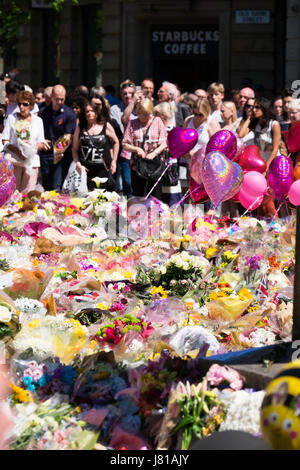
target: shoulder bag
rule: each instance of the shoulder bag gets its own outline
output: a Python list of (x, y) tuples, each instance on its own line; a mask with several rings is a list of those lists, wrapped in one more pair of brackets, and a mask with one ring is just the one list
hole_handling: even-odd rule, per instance
[[(165, 168), (165, 164), (160, 155), (151, 160), (149, 159), (144, 159), (140, 157), (137, 158), (136, 168), (136, 172), (139, 177), (146, 180), (155, 181), (160, 177), (163, 172)], [(142, 147), (143, 148), (151, 126), (151, 124), (147, 129), (147, 130), (143, 138)]]

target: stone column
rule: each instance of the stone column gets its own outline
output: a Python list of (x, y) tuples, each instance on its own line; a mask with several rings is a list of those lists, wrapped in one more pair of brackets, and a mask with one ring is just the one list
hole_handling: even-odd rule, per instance
[(103, 86), (110, 84), (113, 85), (118, 91), (119, 84), (123, 77), (121, 77), (121, 51), (122, 53), (121, 44), (121, 32), (122, 10), (122, 4), (121, 0), (105, 0), (102, 2), (103, 8), (103, 30), (102, 51), (103, 55), (102, 64), (102, 80)]
[[(296, 80), (300, 80), (300, 4), (299, 0), (287, 0), (287, 7), (286, 30), (286, 55), (285, 74), (285, 78), (286, 86), (290, 87), (292, 82)], [(300, 98), (300, 96), (296, 97)]]

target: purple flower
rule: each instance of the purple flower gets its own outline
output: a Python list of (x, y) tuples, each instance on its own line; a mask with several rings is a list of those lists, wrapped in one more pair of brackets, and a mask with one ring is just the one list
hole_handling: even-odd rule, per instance
[(260, 263), (258, 263), (262, 260), (263, 256), (261, 255), (254, 255), (250, 257), (248, 256), (246, 256), (246, 262), (245, 264), (249, 266), (250, 270), (256, 270), (260, 269)]

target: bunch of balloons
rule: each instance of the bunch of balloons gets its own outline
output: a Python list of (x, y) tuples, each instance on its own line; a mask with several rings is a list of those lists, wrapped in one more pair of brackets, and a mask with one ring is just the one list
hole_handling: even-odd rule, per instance
[[(239, 202), (248, 210), (253, 210), (260, 206), (269, 189), (273, 190), (275, 197), (278, 201), (284, 201), (288, 197), (291, 203), (295, 205), (300, 205), (300, 162), (293, 170), (293, 164), (291, 158), (284, 155), (280, 155), (274, 158), (269, 168), (267, 180), (265, 176), (267, 166), (261, 155), (259, 147), (255, 145), (245, 147), (243, 141), (232, 132), (224, 129), (214, 134), (210, 139), (207, 145), (202, 146), (193, 154), (190, 165), (190, 196), (194, 202), (202, 203), (210, 199), (216, 208), (223, 201), (229, 200)], [(198, 133), (193, 129), (183, 129), (176, 127), (169, 132), (168, 139), (169, 150), (173, 158), (179, 158), (192, 150), (198, 141)], [(288, 133), (287, 140), (290, 149), (294, 151), (300, 151), (300, 122), (292, 126)]]
[(264, 195), (267, 191), (267, 182), (263, 174), (266, 170), (266, 164), (260, 155), (259, 147), (255, 146), (244, 147), (243, 141), (237, 137), (230, 130), (221, 130), (213, 135), (207, 145), (202, 147), (193, 155), (191, 163), (191, 177), (190, 190), (192, 191), (198, 182), (198, 188), (190, 195), (195, 202), (202, 202), (210, 198), (214, 207), (224, 201), (229, 200), (240, 202), (247, 209), (253, 210), (261, 204)]

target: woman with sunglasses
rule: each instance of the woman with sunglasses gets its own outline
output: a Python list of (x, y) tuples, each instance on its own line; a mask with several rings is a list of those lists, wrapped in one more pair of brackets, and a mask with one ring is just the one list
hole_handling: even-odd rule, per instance
[(271, 102), (267, 99), (262, 97), (260, 98), (256, 98), (254, 103), (253, 110), (248, 118), (243, 125), (240, 131), (240, 138), (252, 131), (254, 135), (254, 144), (260, 147), (262, 157), (265, 161), (267, 165), (267, 172), (272, 161), (278, 153), (281, 135), (280, 126), (278, 122), (275, 118), (274, 112), (272, 111)]
[(185, 119), (183, 127), (184, 129), (191, 128), (196, 130), (198, 134), (198, 141), (196, 145), (190, 153), (190, 156), (194, 154), (201, 146), (206, 145), (209, 141), (212, 135), (221, 129), (220, 125), (216, 119), (211, 116), (211, 108), (207, 99), (200, 98), (193, 104), (193, 115), (189, 116)]
[(44, 149), (45, 143), (43, 122), (41, 118), (36, 115), (31, 113), (35, 103), (35, 97), (30, 91), (20, 91), (17, 95), (17, 102), (19, 111), (9, 115), (6, 121), (2, 136), (2, 140), (4, 147), (5, 157), (13, 162), (14, 172), (16, 183), (16, 190), (26, 193), (34, 189), (37, 183), (40, 164), (40, 159), (37, 151)]
[[(281, 134), (280, 124), (276, 121), (271, 102), (265, 98), (261, 97), (255, 99), (253, 109), (250, 120), (247, 120), (240, 132), (242, 137), (244, 132), (247, 133), (252, 132), (254, 135), (253, 144), (258, 146), (261, 152), (261, 156), (266, 162), (266, 174), (267, 174), (272, 161), (280, 153), (279, 149)], [(262, 216), (274, 216), (276, 212), (273, 193), (265, 197), (263, 202), (258, 210), (258, 214)]]
[(240, 138), (242, 138), (243, 142), (244, 142), (245, 146), (252, 145), (253, 145), (254, 141), (254, 135), (253, 131), (249, 129), (250, 123), (252, 118), (255, 100), (255, 98), (248, 98), (245, 104), (243, 109), (242, 118), (239, 118), (239, 123), (237, 129), (237, 133)]

